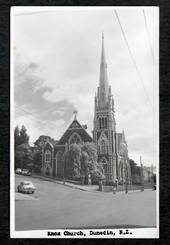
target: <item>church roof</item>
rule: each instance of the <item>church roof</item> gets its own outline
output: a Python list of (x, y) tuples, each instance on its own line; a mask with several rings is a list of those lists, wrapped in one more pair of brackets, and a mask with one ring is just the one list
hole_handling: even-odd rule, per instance
[(75, 132), (78, 133), (84, 142), (91, 142), (92, 140), (92, 138), (81, 125), (77, 120), (78, 119), (74, 119), (73, 121), (63, 135), (58, 142), (59, 145), (65, 144), (68, 140), (72, 134), (73, 133)]
[(39, 137), (34, 143), (35, 146), (41, 146), (45, 145), (46, 142), (50, 142), (53, 146), (54, 145), (57, 143), (56, 140), (55, 140), (49, 136), (45, 135), (43, 135), (39, 136)]

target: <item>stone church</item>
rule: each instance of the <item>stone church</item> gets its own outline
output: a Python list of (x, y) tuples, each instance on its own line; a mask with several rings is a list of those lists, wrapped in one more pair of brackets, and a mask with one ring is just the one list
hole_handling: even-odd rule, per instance
[(114, 101), (110, 86), (108, 81), (107, 68), (104, 45), (104, 36), (102, 33), (102, 46), (100, 68), (99, 85), (97, 89), (94, 100), (94, 117), (93, 138), (87, 133), (86, 128), (79, 123), (76, 116), (76, 111), (74, 119), (65, 132), (59, 141), (51, 141), (47, 138), (42, 146), (42, 174), (47, 175), (56, 176), (62, 178), (63, 176), (64, 160), (63, 156), (65, 151), (69, 148), (69, 145), (73, 143), (88, 142), (94, 142), (96, 146), (97, 150), (98, 158), (98, 162), (102, 163), (106, 180), (116, 180), (120, 183), (125, 181), (125, 177), (131, 182), (131, 173), (128, 155), (128, 150), (127, 143), (125, 137), (124, 130), (120, 133), (116, 132), (116, 127), (114, 105)]

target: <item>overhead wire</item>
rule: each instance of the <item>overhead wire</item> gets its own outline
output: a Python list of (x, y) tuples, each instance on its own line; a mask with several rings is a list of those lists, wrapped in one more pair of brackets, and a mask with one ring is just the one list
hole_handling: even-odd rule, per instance
[(16, 105), (14, 106), (21, 111), (25, 112), (23, 113), (29, 114), (29, 117), (30, 115), (33, 119), (34, 120), (38, 121), (44, 126), (48, 127), (48, 129), (53, 129), (53, 130), (57, 127), (54, 125), (49, 125), (48, 123), (48, 125), (40, 120), (41, 119), (36, 118), (31, 112), (29, 112), (22, 108)]
[(143, 8), (143, 13), (145, 24), (145, 25), (147, 36), (148, 41), (150, 50), (151, 52), (152, 59), (153, 61), (154, 66), (155, 64), (155, 58), (153, 50), (151, 43), (149, 32), (149, 30), (147, 22), (146, 14), (144, 9)]
[(114, 10), (115, 15), (118, 21), (122, 34), (127, 47), (132, 61), (137, 73), (142, 86), (145, 93), (145, 95), (152, 110), (153, 113), (154, 111), (154, 110), (148, 94), (146, 89), (141, 75), (135, 60), (133, 54), (131, 50), (126, 36), (122, 25), (118, 14), (116, 10)]

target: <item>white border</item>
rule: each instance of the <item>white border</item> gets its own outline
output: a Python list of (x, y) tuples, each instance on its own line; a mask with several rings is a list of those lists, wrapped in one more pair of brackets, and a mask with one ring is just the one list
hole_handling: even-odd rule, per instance
[[(156, 218), (157, 228), (144, 228), (128, 229), (134, 235), (120, 235), (119, 232), (120, 229), (87, 229), (67, 230), (71, 232), (76, 231), (81, 231), (87, 236), (64, 236), (64, 230), (59, 229), (55, 230), (44, 230), (22, 231), (15, 231), (15, 205), (14, 166), (14, 51), (14, 44), (13, 40), (14, 34), (14, 12), (17, 10), (22, 10), (26, 12), (33, 11), (40, 11), (47, 10), (51, 11), (62, 10), (66, 11), (74, 10), (78, 11), (82, 10), (86, 11), (101, 10), (109, 10), (114, 9), (118, 10), (127, 9), (135, 9), (154, 8), (158, 9), (158, 20), (159, 18), (159, 7), (151, 6), (142, 6), (138, 7), (134, 6), (110, 7), (101, 6), (93, 7), (65, 7), (61, 6), (57, 7), (52, 6), (44, 7), (40, 6), (30, 7), (16, 6), (10, 8), (10, 40), (11, 38), (10, 47), (10, 234), (11, 238), (74, 238), (135, 238), (159, 238), (159, 42), (160, 41), (156, 42), (155, 50), (156, 58), (155, 56), (156, 63), (155, 68), (156, 66), (156, 81), (155, 92), (156, 96), (157, 104), (155, 115), (156, 119), (156, 130), (155, 135), (157, 136), (156, 145), (157, 154), (156, 157), (157, 160), (156, 165), (156, 178), (158, 189), (157, 187), (156, 194), (157, 216)], [(115, 236), (111, 235), (90, 235), (90, 230), (97, 231), (111, 231), (115, 232)], [(61, 232), (61, 236), (48, 236), (48, 231), (53, 232)], [(158, 35), (157, 40), (159, 40), (159, 32), (158, 30)], [(159, 30), (159, 25), (159, 21), (157, 29)], [(127, 230), (122, 228), (123, 232)]]
[(12, 238), (15, 231), (15, 195), (14, 190), (15, 192), (14, 177), (14, 56), (13, 51), (14, 47), (13, 36), (14, 38), (13, 16), (14, 12), (12, 7), (10, 10), (10, 233)]

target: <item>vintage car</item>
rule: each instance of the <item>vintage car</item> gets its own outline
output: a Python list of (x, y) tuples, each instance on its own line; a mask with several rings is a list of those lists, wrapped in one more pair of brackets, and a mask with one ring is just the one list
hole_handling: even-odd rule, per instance
[(17, 187), (18, 192), (27, 193), (34, 193), (36, 188), (35, 187), (31, 181), (24, 181), (20, 182), (20, 183)]
[(27, 169), (23, 169), (22, 172), (23, 176), (24, 175), (30, 176), (31, 174), (31, 172)]
[(16, 174), (21, 174), (22, 172), (21, 168), (17, 168), (15, 171)]

